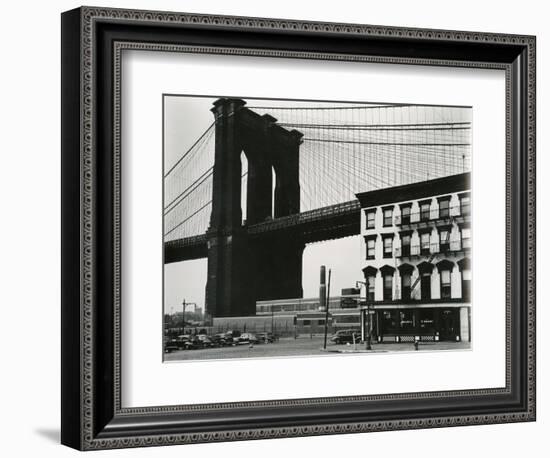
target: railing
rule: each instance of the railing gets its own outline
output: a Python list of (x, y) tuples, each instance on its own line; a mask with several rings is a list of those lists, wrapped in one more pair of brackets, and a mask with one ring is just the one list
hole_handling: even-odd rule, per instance
[(395, 215), (394, 218), (394, 224), (399, 226), (400, 225), (408, 224), (418, 222), (420, 221), (420, 212), (412, 212), (407, 215), (403, 216), (402, 214)]
[(421, 246), (419, 245), (411, 245), (410, 251), (412, 256), (416, 256), (420, 255), (421, 251)]
[(403, 246), (399, 247), (397, 247), (394, 249), (394, 253), (395, 257), (409, 257), (411, 254), (410, 245), (404, 247)]
[(206, 244), (207, 242), (207, 238), (206, 234), (201, 234), (199, 235), (191, 236), (173, 240), (164, 242), (165, 244), (171, 247), (176, 248)]
[(397, 214), (394, 217), (394, 224), (398, 226), (421, 222), (434, 221), (434, 220), (461, 216), (466, 216), (470, 214), (470, 204), (466, 204), (461, 206), (459, 205), (452, 206), (445, 209), (441, 209), (436, 213), (431, 208), (429, 212), (423, 211), (412, 212), (407, 215)]
[(463, 251), (463, 250), (471, 248), (471, 240), (468, 238), (461, 240), (454, 240), (447, 243), (441, 243), (439, 242), (421, 245), (422, 244), (408, 245), (395, 247), (394, 252), (395, 257), (407, 257), (442, 253)]
[(330, 217), (335, 217), (352, 213), (360, 210), (360, 204), (358, 200), (354, 200), (337, 204), (282, 217), (271, 219), (263, 222), (248, 226), (248, 233), (253, 234), (300, 224), (312, 222)]

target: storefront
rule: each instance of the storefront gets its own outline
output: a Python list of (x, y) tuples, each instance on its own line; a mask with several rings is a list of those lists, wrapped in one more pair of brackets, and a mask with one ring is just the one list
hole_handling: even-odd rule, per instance
[[(461, 307), (397, 307), (395, 308), (375, 308), (375, 317), (373, 325), (373, 340), (380, 342), (412, 342), (416, 340), (425, 341), (454, 341), (469, 340), (468, 312), (467, 308), (461, 313)], [(461, 324), (461, 314), (467, 323)]]

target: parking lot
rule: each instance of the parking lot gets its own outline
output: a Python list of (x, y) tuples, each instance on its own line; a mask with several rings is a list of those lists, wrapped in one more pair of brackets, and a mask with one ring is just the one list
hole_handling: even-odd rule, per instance
[[(276, 343), (258, 344), (251, 345), (247, 344), (233, 346), (187, 350), (178, 350), (164, 354), (164, 361), (205, 360), (236, 358), (254, 358), (320, 355), (334, 355), (340, 352), (348, 353), (354, 350), (354, 345), (337, 345), (327, 342), (327, 351), (322, 350), (324, 338), (321, 336), (291, 338), (280, 338)], [(420, 343), (418, 351), (462, 350), (470, 348), (470, 342), (441, 342), (433, 343)], [(372, 353), (385, 352), (414, 351), (414, 345), (410, 343), (392, 343), (380, 344), (374, 343), (372, 347)], [(358, 343), (355, 348), (358, 351), (364, 351), (365, 345)]]

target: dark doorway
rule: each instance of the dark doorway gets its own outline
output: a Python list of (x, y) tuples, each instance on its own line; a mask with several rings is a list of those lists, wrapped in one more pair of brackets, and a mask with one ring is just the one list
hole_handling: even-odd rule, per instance
[(430, 300), (431, 298), (431, 274), (425, 273), (421, 275), (421, 299), (424, 300)]
[(411, 275), (409, 274), (403, 274), (402, 277), (402, 300), (407, 301), (411, 300)]
[(439, 332), (440, 340), (447, 340), (456, 341), (460, 334), (459, 309), (441, 309), (439, 319)]

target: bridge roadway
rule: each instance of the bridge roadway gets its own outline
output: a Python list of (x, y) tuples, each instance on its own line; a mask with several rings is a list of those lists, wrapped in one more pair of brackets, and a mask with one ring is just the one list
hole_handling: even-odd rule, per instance
[[(272, 219), (252, 225), (243, 227), (251, 238), (272, 237), (282, 238), (291, 237), (300, 237), (305, 244), (310, 243), (331, 240), (360, 234), (360, 204), (358, 200), (353, 200), (289, 216)], [(206, 258), (208, 253), (207, 244), (207, 233), (166, 242), (164, 246), (164, 255), (165, 263), (170, 263), (202, 258)]]

